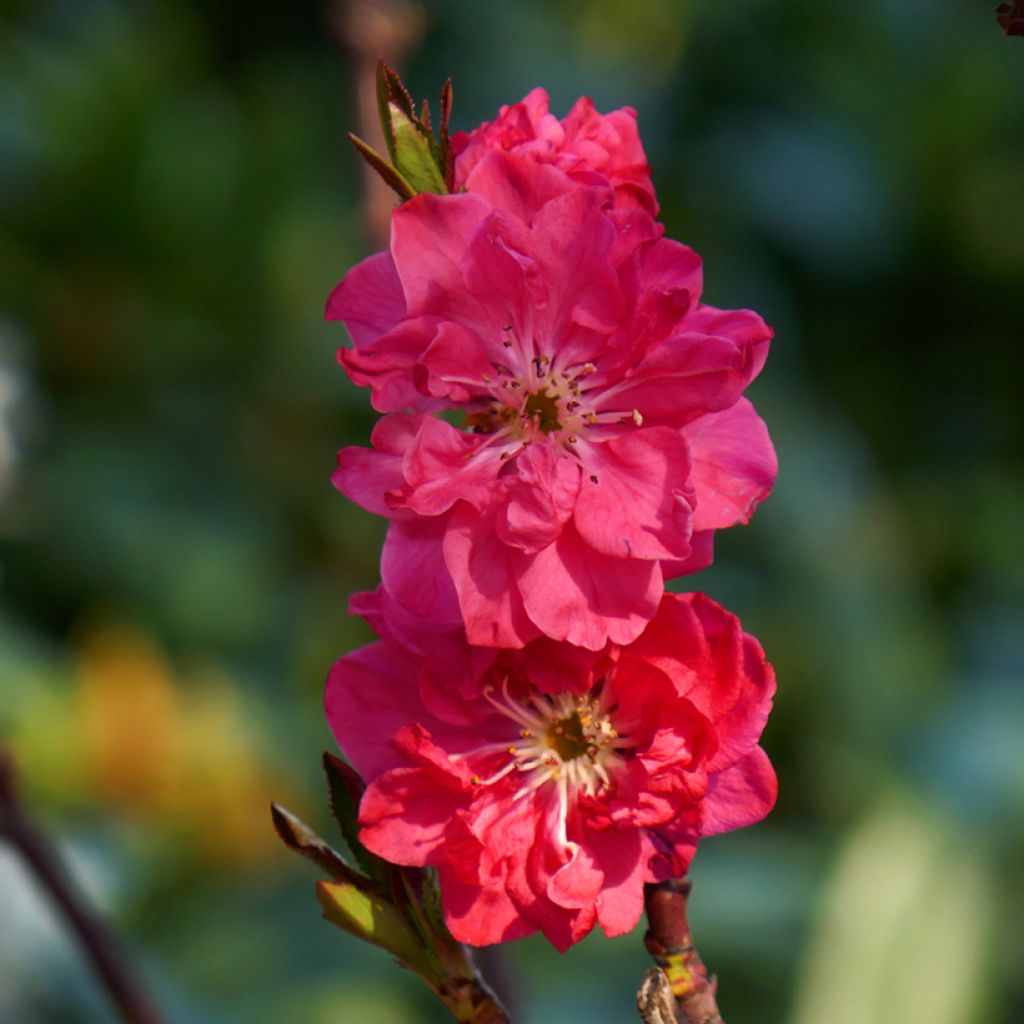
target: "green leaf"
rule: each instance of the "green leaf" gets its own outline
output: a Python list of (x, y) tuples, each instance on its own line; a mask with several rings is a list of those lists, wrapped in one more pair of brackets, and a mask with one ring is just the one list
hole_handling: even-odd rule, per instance
[(330, 810), (353, 857), (360, 868), (387, 889), (390, 877), (390, 865), (367, 850), (359, 840), (358, 809), (365, 786), (358, 772), (345, 761), (325, 751), (323, 758), (323, 764), (328, 786)]
[(397, 169), (390, 164), (378, 153), (361, 139), (350, 132), (348, 138), (366, 161), (397, 194), (403, 201), (414, 196), (416, 191)]
[(415, 119), (414, 104), (411, 95), (397, 73), (381, 58), (378, 63), (377, 74), (377, 89), (378, 105), (382, 112), (388, 103), (395, 103), (411, 121)]
[(388, 81), (388, 74), (394, 74), (386, 63), (382, 59), (378, 61), (376, 72), (376, 96), (378, 115), (389, 156), (392, 162), (395, 158), (395, 151), (394, 140), (388, 112), (388, 106), (390, 99), (390, 91)]
[(406, 919), (395, 907), (378, 894), (368, 893), (348, 882), (317, 882), (317, 897), (327, 920), (351, 934), (386, 949), (400, 960), (422, 972), (430, 970), (427, 960), (427, 953)]
[(366, 889), (375, 888), (374, 883), (354, 870), (343, 857), (298, 817), (276, 803), (271, 803), (271, 813), (275, 829), (286, 846), (315, 863), (334, 878)]
[(425, 134), (419, 125), (405, 115), (397, 105), (390, 103), (389, 111), (395, 142), (395, 166), (402, 177), (416, 193), (428, 192), (441, 195), (448, 193), (440, 165), (437, 144), (429, 134)]

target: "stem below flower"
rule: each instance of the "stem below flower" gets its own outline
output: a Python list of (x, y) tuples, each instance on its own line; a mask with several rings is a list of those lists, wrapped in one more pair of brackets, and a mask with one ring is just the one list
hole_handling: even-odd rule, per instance
[(126, 1024), (160, 1024), (161, 1018), (140, 990), (120, 947), (114, 938), (87, 908), (67, 880), (54, 851), (44, 836), (26, 815), (17, 797), (14, 778), (14, 758), (0, 746), (0, 839), (5, 839), (19, 852), (28, 868), (56, 906), (78, 941), (80, 947)]
[(510, 1024), (508, 1013), (486, 983), (474, 962), (471, 949), (453, 938), (442, 925), (443, 934), (424, 934), (425, 941), (435, 949), (439, 956), (439, 967), (435, 976), (426, 978), (459, 1024)]
[[(645, 904), (649, 925), (645, 938), (645, 946), (666, 978), (677, 1005), (676, 1016), (679, 1024), (725, 1024), (716, 1002), (717, 980), (710, 977), (694, 945), (687, 914), (687, 902), (692, 884), (684, 879), (673, 879), (661, 883), (645, 885)], [(652, 979), (649, 971), (637, 996), (642, 1015), (645, 1004), (652, 1007), (651, 1012), (656, 1012), (657, 1000), (653, 998), (655, 993), (662, 999), (656, 979)], [(658, 1016), (650, 1016), (651, 1021), (660, 1021)]]
[(438, 983), (437, 990), (439, 996), (460, 1024), (510, 1024), (509, 1019), (504, 1009), (479, 976), (472, 977), (449, 977)]

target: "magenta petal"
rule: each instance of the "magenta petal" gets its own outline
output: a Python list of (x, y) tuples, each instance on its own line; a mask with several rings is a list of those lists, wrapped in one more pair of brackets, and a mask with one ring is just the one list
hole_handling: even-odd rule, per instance
[(619, 324), (621, 299), (618, 277), (611, 262), (610, 253), (615, 237), (613, 224), (601, 208), (600, 193), (587, 189), (578, 189), (550, 201), (538, 213), (531, 236), (532, 253), (540, 265), (547, 288), (548, 300), (546, 307), (538, 312), (538, 320), (550, 340), (558, 339), (558, 352), (565, 364), (590, 358), (590, 353), (575, 352), (568, 338), (562, 337), (566, 324), (574, 323), (611, 333)]
[(467, 503), (460, 503), (455, 509), (444, 537), (443, 557), (456, 589), (468, 640), (473, 645), (518, 648), (538, 634), (538, 630), (527, 617), (516, 584), (523, 555), (502, 543), (497, 536), (494, 513), (484, 516)]
[(527, 644), (521, 652), (521, 660), (532, 683), (543, 692), (553, 694), (563, 691), (583, 693), (590, 689), (608, 665), (607, 652), (593, 651), (555, 641), (546, 636), (541, 636)]
[(639, 272), (641, 277), (643, 290), (665, 294), (685, 292), (688, 299), (687, 308), (695, 308), (700, 298), (703, 286), (703, 270), (701, 258), (690, 248), (676, 241), (662, 238), (644, 250)]
[(409, 316), (432, 315), (465, 323), (467, 318), (472, 322), (474, 314), (484, 323), (490, 322), (491, 313), (480, 300), (466, 294), (462, 277), (462, 263), (469, 242), (482, 223), (494, 214), (491, 205), (483, 198), (469, 193), (441, 196), (424, 193), (401, 205), (392, 216), (392, 255), (405, 292)]
[(738, 684), (730, 695), (724, 686), (718, 693), (718, 706), (714, 709), (716, 730), (719, 740), (719, 746), (709, 765), (709, 771), (720, 771), (734, 763), (757, 744), (768, 720), (776, 687), (774, 669), (767, 661), (759, 641), (746, 634), (741, 634), (740, 664), (736, 673)]
[(454, 724), (470, 724), (477, 709), (468, 707), (467, 696), (474, 697), (479, 691), (478, 680), (494, 661), (496, 653), (495, 649), (468, 646), (462, 622), (447, 623), (426, 619), (403, 608), (382, 586), (373, 591), (354, 594), (349, 603), (349, 614), (360, 615), (381, 638), (404, 649), (420, 662), (419, 696), (428, 711), (441, 721)]
[(405, 320), (363, 348), (339, 350), (338, 359), (355, 384), (372, 388), (372, 404), (378, 412), (394, 412), (408, 407), (423, 411), (427, 411), (440, 407), (440, 402), (425, 395), (417, 388), (414, 371), (418, 361), (435, 337), (438, 323), (436, 317), (415, 317)]
[(531, 553), (553, 542), (573, 512), (580, 489), (581, 474), (578, 461), (559, 454), (551, 444), (535, 444), (517, 457), (515, 468), (516, 472), (509, 486), (509, 501), (497, 519), (498, 534), (504, 542)]
[(603, 443), (580, 445), (586, 478), (583, 482), (576, 505), (574, 520), (577, 530), (590, 547), (607, 555), (623, 559), (679, 559), (688, 556), (691, 509), (686, 496), (689, 474), (689, 455), (686, 443), (677, 431), (666, 426), (632, 431)]
[(415, 437), (420, 425), (420, 416), (395, 414), (380, 419), (374, 428), (371, 438), (374, 447), (370, 449), (351, 447), (343, 449), (337, 454), (338, 467), (332, 477), (333, 484), (350, 499), (375, 514), (390, 517), (394, 512), (385, 495), (405, 489), (405, 481), (402, 465), (402, 457), (405, 450)]
[(690, 553), (685, 559), (676, 561), (666, 560), (661, 562), (663, 576), (666, 581), (701, 571), (712, 564), (714, 555), (714, 531), (709, 529), (704, 531), (696, 531), (691, 535), (690, 542), (691, 548)]
[(352, 268), (330, 294), (325, 311), (325, 319), (343, 321), (357, 347), (363, 347), (398, 324), (405, 317), (406, 309), (403, 290), (390, 253), (382, 252), (368, 258)]
[(770, 493), (777, 474), (777, 458), (765, 425), (748, 400), (742, 397), (735, 405), (725, 411), (709, 414), (692, 421), (683, 428), (683, 435), (689, 445), (692, 460), (691, 479), (696, 492), (694, 529), (700, 531), (728, 527), (749, 521), (757, 504)]
[(475, 946), (483, 946), (524, 937), (536, 931), (536, 925), (521, 915), (502, 884), (486, 886), (467, 884), (460, 878), (457, 872), (449, 867), (442, 867), (439, 872), (445, 921), (452, 935), (459, 941)]
[(629, 378), (607, 389), (599, 398), (599, 409), (607, 411), (621, 411), (627, 417), (635, 408), (645, 424), (679, 426), (704, 413), (729, 407), (735, 403), (747, 382), (749, 369), (747, 353), (729, 338), (692, 333), (689, 316), (684, 323), (688, 333), (679, 334), (656, 344), (641, 360)]
[(461, 499), (481, 509), (488, 503), (497, 485), (498, 472), (501, 465), (499, 451), (486, 445), (480, 436), (459, 431), (444, 421), (433, 417), (424, 417), (414, 440), (406, 449), (403, 460), (403, 471), (409, 490), (403, 497), (402, 504), (422, 516), (437, 516), (449, 510), (455, 502)]
[(453, 778), (447, 786), (444, 775), (425, 768), (396, 768), (385, 773), (371, 783), (364, 794), (359, 808), (360, 840), (371, 851), (393, 863), (415, 866), (433, 865), (444, 862), (443, 845), (447, 828), (452, 816), (469, 802), (469, 784), (460, 787)]
[(549, 898), (555, 903), (568, 909), (578, 909), (594, 903), (601, 891), (604, 881), (604, 875), (600, 864), (592, 852), (584, 846), (576, 845), (568, 861), (553, 874), (548, 882), (546, 891)]
[(760, 747), (756, 747), (730, 768), (710, 777), (707, 792), (702, 805), (703, 816), (700, 834), (708, 836), (748, 826), (763, 819), (774, 805), (777, 794), (777, 779), (767, 755)]
[(406, 762), (389, 743), (391, 737), (409, 723), (430, 718), (416, 696), (416, 683), (419, 673), (419, 663), (392, 644), (375, 643), (359, 649), (335, 662), (328, 677), (325, 692), (325, 707), (327, 720), (338, 744), (355, 767), (369, 780)]
[(484, 393), (489, 382), (495, 378), (496, 372), (491, 358), (484, 344), (475, 333), (458, 324), (448, 321), (441, 324), (431, 344), (423, 354), (420, 364), (424, 377), (423, 388), (433, 396), (447, 398), (451, 404), (461, 404)]
[(442, 545), (447, 517), (394, 520), (389, 526), (381, 557), (381, 576), (384, 586), (396, 601), (410, 611), (432, 620), (442, 622), (458, 621), (461, 617), (456, 592), (443, 560)]
[(760, 372), (767, 357), (770, 342), (773, 336), (773, 331), (758, 314), (750, 310), (722, 310), (703, 304), (686, 318), (686, 329), (710, 335), (730, 338), (747, 353), (746, 383), (752, 381)]
[(538, 212), (547, 202), (571, 190), (575, 187), (565, 175), (552, 167), (503, 152), (495, 151), (490, 153), (472, 169), (466, 182), (468, 191), (484, 196), (495, 208), (515, 217), (525, 225), (530, 225)]
[(643, 883), (644, 865), (640, 829), (622, 831), (613, 830), (589, 833), (587, 841), (599, 860), (604, 876), (604, 883), (596, 901), (597, 919), (608, 938), (628, 933), (635, 927), (643, 911)]
[(662, 588), (662, 579), (657, 563), (610, 557), (590, 548), (573, 527), (567, 525), (555, 543), (531, 556), (518, 582), (529, 618), (547, 636), (592, 650), (600, 650), (609, 641), (625, 644), (636, 638), (655, 613)]

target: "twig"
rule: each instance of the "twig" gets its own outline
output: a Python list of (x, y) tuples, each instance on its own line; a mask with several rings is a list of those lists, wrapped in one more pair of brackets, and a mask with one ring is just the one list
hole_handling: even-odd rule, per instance
[[(676, 1018), (680, 1024), (725, 1024), (716, 1001), (717, 981), (709, 975), (694, 945), (687, 914), (687, 901), (692, 887), (688, 881), (676, 879), (645, 886), (645, 904), (649, 925), (644, 944), (666, 979), (677, 1003)], [(650, 999), (660, 983), (648, 972), (641, 987), (642, 994), (646, 983)]]
[(637, 994), (637, 1004), (641, 1019), (646, 1024), (677, 1024), (677, 1003), (670, 983), (664, 971), (657, 966), (646, 971)]
[[(332, 30), (351, 58), (353, 78), (358, 100), (358, 135), (380, 151), (386, 152), (379, 122), (375, 83), (377, 62), (381, 58), (397, 70), (404, 56), (421, 40), (425, 25), (424, 9), (414, 0), (336, 0), (329, 17)], [(396, 199), (387, 185), (369, 167), (364, 165), (365, 225), (369, 240), (375, 248), (387, 248), (390, 231), (390, 217)]]
[(91, 965), (126, 1024), (161, 1024), (161, 1018), (140, 989), (120, 947), (113, 936), (88, 909), (68, 881), (50, 844), (26, 815), (17, 797), (13, 756), (0, 746), (0, 839), (6, 839), (19, 852), (28, 868), (56, 906), (78, 941), (81, 951)]

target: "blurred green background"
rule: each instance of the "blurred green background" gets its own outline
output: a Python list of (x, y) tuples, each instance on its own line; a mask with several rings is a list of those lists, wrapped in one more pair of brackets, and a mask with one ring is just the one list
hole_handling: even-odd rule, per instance
[[(583, 93), (605, 108), (635, 105), (669, 231), (705, 256), (708, 302), (758, 308), (777, 329), (774, 353), (751, 395), (770, 425), (782, 463), (777, 489), (749, 528), (719, 536), (717, 564), (692, 582), (738, 612), (777, 666), (781, 693), (764, 741), (781, 775), (780, 805), (762, 826), (705, 843), (694, 866), (694, 927), (730, 1024), (1016, 1024), (1024, 1018), (1024, 369), (1020, 353), (1024, 267), (1024, 40), (1003, 38), (990, 3), (925, 0), (670, 2), (666, 0), (428, 0), (423, 33), (404, 65), (415, 94), (430, 97), (452, 75), (457, 126), (468, 129), (542, 83), (560, 115)], [(337, 44), (338, 7), (322, 2), (266, 5), (178, 0), (6, 0), (0, 23), (0, 735), (19, 755), (25, 794), (84, 889), (115, 925), (173, 1023), (444, 1021), (418, 980), (319, 920), (311, 867), (278, 849), (266, 808), (276, 798), (328, 831), (318, 757), (331, 744), (319, 703), (328, 664), (368, 635), (343, 613), (349, 593), (375, 585), (382, 525), (330, 488), (335, 449), (366, 441), (374, 417), (333, 361), (341, 330), (321, 320), (327, 291), (364, 252), (360, 170), (343, 134), (357, 125), (350, 59)], [(0, 846), (0, 1022), (110, 1022), (105, 1001), (11, 852)], [(510, 944), (492, 966), (525, 1024), (633, 1020), (633, 991), (648, 962), (638, 934), (613, 941), (594, 935), (562, 958), (539, 939)]]

